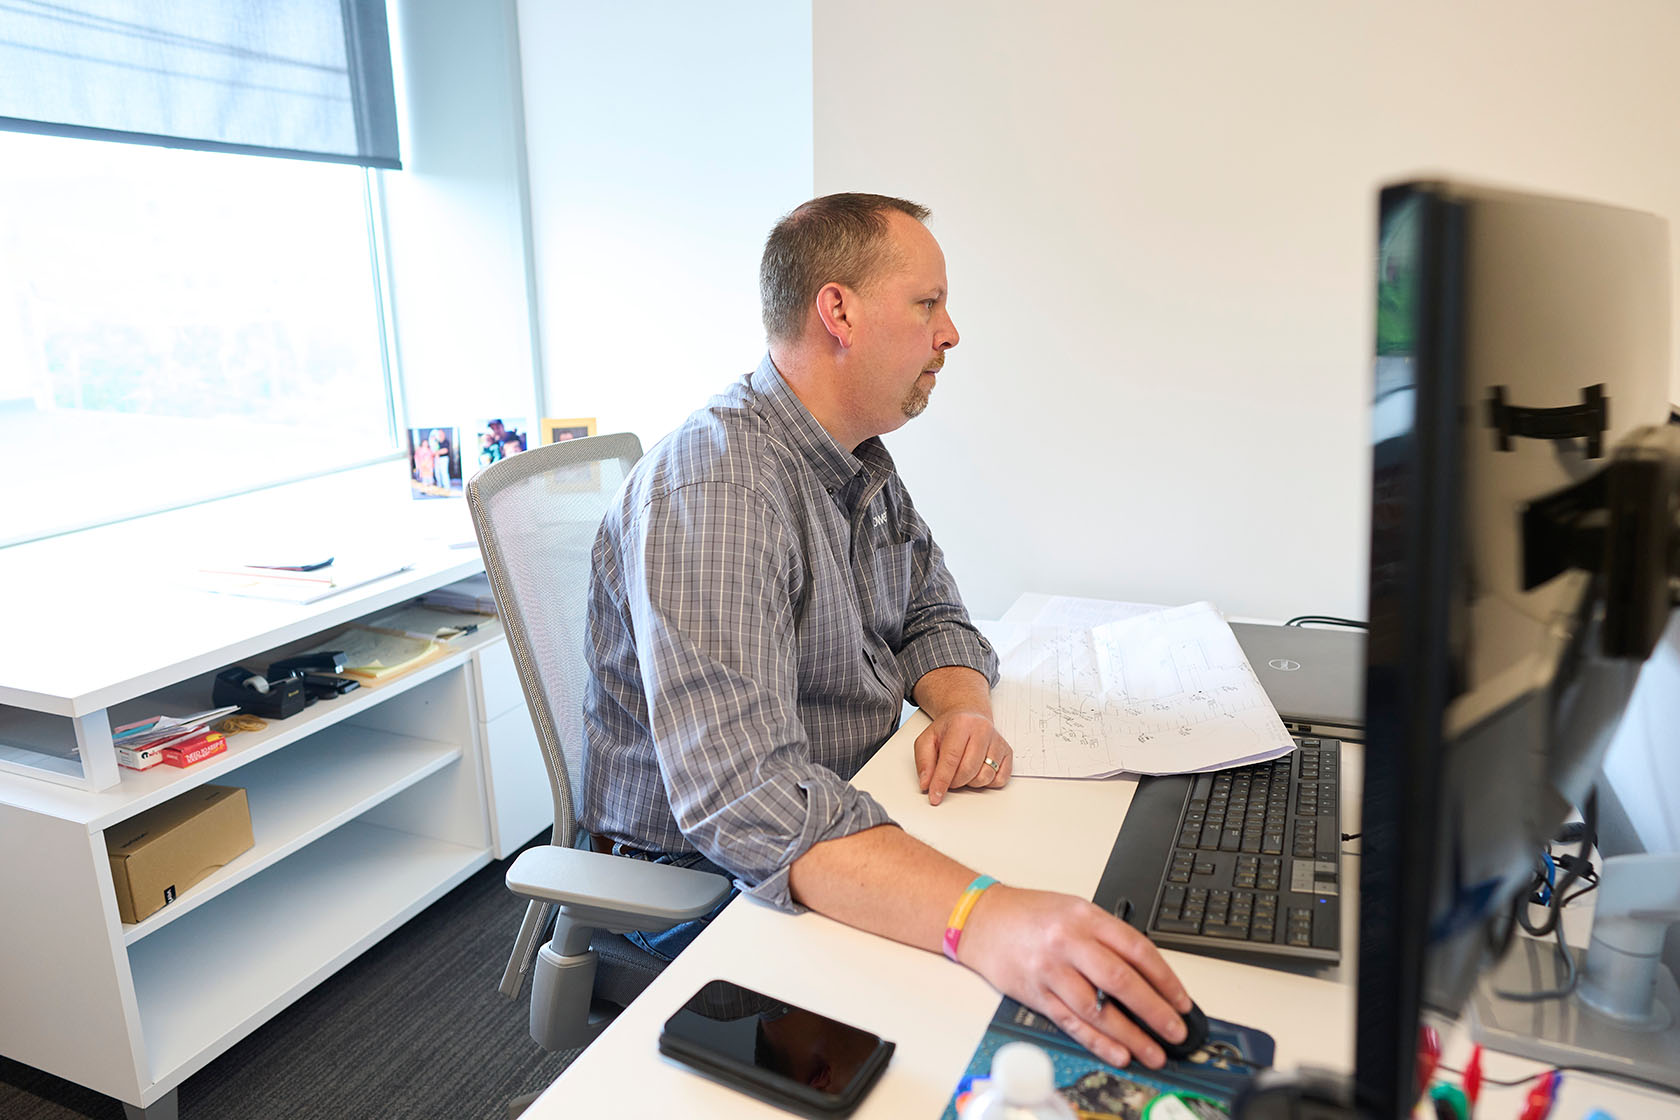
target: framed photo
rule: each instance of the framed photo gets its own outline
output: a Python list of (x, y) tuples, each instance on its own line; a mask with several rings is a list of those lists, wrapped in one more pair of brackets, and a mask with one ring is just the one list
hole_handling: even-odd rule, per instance
[(524, 417), (493, 417), (475, 420), (469, 429), (475, 433), (468, 449), (472, 460), (467, 466), (469, 478), (494, 463), (528, 449), (531, 445), (531, 437), (526, 428)]
[[(540, 442), (545, 445), (590, 437), (597, 434), (597, 418), (544, 418), (540, 421), (539, 434)], [(571, 472), (574, 477), (563, 480), (557, 479), (550, 482), (552, 492), (570, 492), (577, 493), (594, 492), (601, 489), (601, 471), (598, 463), (590, 463), (586, 472), (579, 470)]]
[(411, 497), (418, 499), (457, 498), (463, 495), (463, 463), (455, 426), (421, 426), (408, 429), (408, 443)]
[(590, 437), (597, 434), (597, 418), (590, 418), (543, 418), (540, 423), (539, 440), (542, 444), (556, 443), (573, 439)]

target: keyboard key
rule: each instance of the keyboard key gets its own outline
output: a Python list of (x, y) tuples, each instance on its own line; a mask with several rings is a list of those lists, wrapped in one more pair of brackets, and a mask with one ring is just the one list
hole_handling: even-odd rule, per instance
[(1197, 934), (1201, 933), (1201, 921), (1187, 918), (1157, 918), (1154, 924), (1155, 929), (1164, 933)]

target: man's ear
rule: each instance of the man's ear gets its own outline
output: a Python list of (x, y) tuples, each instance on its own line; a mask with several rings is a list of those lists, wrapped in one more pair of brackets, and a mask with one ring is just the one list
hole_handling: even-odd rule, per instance
[(828, 282), (816, 294), (816, 308), (818, 316), (826, 332), (843, 348), (850, 348), (855, 328), (856, 296), (850, 289), (836, 282)]

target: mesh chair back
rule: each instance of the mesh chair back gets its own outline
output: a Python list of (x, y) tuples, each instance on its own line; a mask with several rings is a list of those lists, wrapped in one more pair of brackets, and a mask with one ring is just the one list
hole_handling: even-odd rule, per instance
[(612, 498), (642, 451), (637, 436), (625, 433), (571, 440), (539, 447), (494, 463), (466, 485), (467, 499), (496, 602), (549, 773), (555, 807), (553, 843), (567, 847), (574, 841), (583, 794), (583, 706), (587, 679), (586, 626), (591, 554), (596, 532)]

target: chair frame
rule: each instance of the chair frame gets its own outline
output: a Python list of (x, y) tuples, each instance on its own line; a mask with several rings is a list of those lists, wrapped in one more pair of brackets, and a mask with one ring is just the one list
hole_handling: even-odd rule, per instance
[[(728, 895), (730, 881), (711, 873), (603, 854), (577, 846), (579, 835), (571, 772), (554, 716), (554, 703), (582, 703), (582, 697), (551, 699), (533, 652), (528, 627), (513, 587), (496, 528), (493, 508), (500, 493), (567, 467), (618, 460), (627, 470), (642, 454), (635, 435), (623, 432), (545, 445), (496, 462), (466, 484), (466, 497), (488, 576), (550, 780), (555, 822), (551, 843), (524, 851), (506, 874), (509, 890), (530, 900), (499, 990), (516, 999), (527, 971), (534, 975), (529, 1021), (532, 1037), (548, 1051), (586, 1046), (617, 1013), (594, 998), (601, 931), (615, 935), (631, 931), (658, 932), (709, 913)], [(607, 955), (645, 973), (647, 979), (629, 986), (637, 992), (665, 963), (616, 936)], [(555, 929), (545, 944), (542, 936), (552, 918)]]

